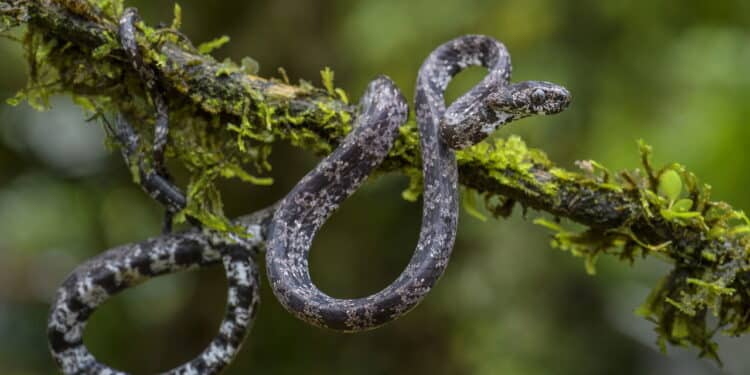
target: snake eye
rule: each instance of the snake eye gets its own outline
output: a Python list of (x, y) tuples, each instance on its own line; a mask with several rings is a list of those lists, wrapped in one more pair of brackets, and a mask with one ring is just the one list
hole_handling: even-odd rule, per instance
[(530, 98), (533, 105), (539, 105), (543, 104), (546, 98), (546, 96), (544, 90), (540, 89), (535, 89), (531, 94)]

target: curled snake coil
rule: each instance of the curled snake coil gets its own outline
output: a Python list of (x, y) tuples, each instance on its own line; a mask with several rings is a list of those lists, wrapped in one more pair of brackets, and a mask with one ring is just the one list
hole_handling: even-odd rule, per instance
[[(355, 192), (387, 155), (408, 115), (408, 106), (401, 92), (389, 78), (381, 75), (370, 83), (361, 99), (353, 130), (336, 149), (303, 178), (280, 203), (236, 220), (252, 236), (248, 238), (217, 233), (196, 225), (193, 229), (111, 249), (77, 267), (64, 281), (52, 306), (48, 326), (49, 349), (64, 374), (125, 374), (96, 360), (83, 344), (83, 333), (87, 322), (98, 306), (117, 293), (157, 276), (223, 263), (229, 284), (226, 312), (218, 333), (205, 350), (192, 360), (165, 373), (170, 374), (215, 374), (225, 368), (238, 352), (254, 318), (259, 300), (258, 270), (255, 261), (264, 246), (269, 283), (275, 295), (287, 310), (302, 320), (320, 327), (349, 332), (373, 329), (400, 317), (416, 306), (438, 281), (447, 266), (456, 235), (458, 215), (458, 174), (454, 150), (470, 146), (486, 138), (500, 125), (528, 116), (559, 113), (569, 106), (570, 95), (565, 88), (548, 82), (529, 81), (512, 84), (510, 56), (503, 44), (488, 36), (466, 35), (442, 44), (430, 54), (418, 72), (415, 107), (419, 133), (424, 183), (422, 224), (416, 250), (402, 274), (383, 290), (367, 297), (355, 299), (339, 299), (328, 296), (314, 285), (309, 273), (308, 256), (314, 235), (345, 199)], [(128, 164), (134, 163), (140, 172), (142, 188), (173, 213), (185, 208), (185, 196), (170, 180), (161, 163), (168, 130), (166, 101), (158, 87), (158, 77), (142, 62), (135, 37), (137, 14), (134, 9), (127, 9), (121, 19), (120, 32), (121, 43), (152, 99), (157, 116), (154, 155), (155, 165), (149, 170), (138, 153), (138, 136), (123, 116), (118, 116), (113, 131)], [(453, 76), (470, 66), (482, 65), (489, 70), (484, 79), (446, 108), (443, 94)]]

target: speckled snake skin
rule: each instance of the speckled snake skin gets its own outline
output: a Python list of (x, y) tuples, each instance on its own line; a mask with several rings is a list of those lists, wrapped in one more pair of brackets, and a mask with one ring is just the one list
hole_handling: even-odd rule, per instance
[(258, 284), (258, 270), (253, 259), (265, 238), (262, 233), (263, 221), (268, 219), (273, 210), (264, 210), (257, 214), (239, 220), (253, 236), (250, 240), (234, 240), (196, 228), (183, 233), (166, 235), (139, 243), (114, 248), (82, 264), (67, 277), (57, 294), (49, 319), (48, 334), (51, 352), (64, 374), (126, 374), (99, 363), (83, 344), (83, 335), (86, 323), (97, 307), (117, 293), (155, 277), (223, 262), (228, 282), (227, 308), (218, 333), (206, 349), (194, 359), (171, 370), (166, 374), (215, 374), (228, 365), (241, 346), (256, 312), (259, 299)]
[[(316, 233), (339, 205), (357, 189), (386, 156), (398, 134), (397, 129), (406, 119), (408, 111), (402, 95), (389, 79), (381, 77), (372, 82), (362, 100), (354, 130), (337, 149), (301, 180), (281, 203), (272, 221), (266, 257), (268, 278), (274, 293), (284, 307), (297, 317), (317, 326), (350, 332), (372, 329), (397, 318), (415, 307), (437, 282), (446, 268), (455, 239), (458, 215), (458, 177), (456, 161), (452, 148), (466, 147), (486, 138), (498, 125), (533, 114), (557, 113), (568, 105), (570, 95), (564, 88), (545, 82), (525, 82), (510, 86), (510, 58), (504, 46), (494, 39), (483, 36), (465, 36), (446, 43), (436, 49), (423, 64), (418, 75), (415, 103), (420, 139), (423, 173), (423, 214), (419, 239), (411, 260), (399, 277), (383, 290), (368, 297), (356, 299), (339, 299), (326, 295), (315, 286), (310, 277), (308, 257), (312, 241)], [(490, 73), (469, 92), (457, 100), (446, 111), (443, 93), (454, 75), (471, 65), (484, 65)]]
[[(500, 125), (529, 115), (558, 113), (567, 107), (571, 97), (564, 88), (550, 83), (530, 81), (510, 84), (510, 57), (502, 44), (486, 36), (464, 36), (443, 44), (430, 54), (419, 71), (415, 103), (420, 140), (424, 182), (422, 227), (416, 249), (406, 269), (393, 283), (372, 296), (356, 299), (336, 299), (320, 291), (312, 282), (308, 266), (308, 255), (315, 234), (346, 198), (352, 195), (387, 155), (408, 115), (408, 106), (400, 91), (389, 78), (381, 76), (371, 82), (361, 100), (354, 128), (337, 149), (301, 180), (279, 204), (235, 220), (252, 236), (248, 238), (218, 233), (197, 227), (181, 233), (167, 234), (142, 242), (114, 248), (77, 267), (63, 283), (52, 306), (48, 327), (51, 352), (64, 374), (124, 374), (97, 361), (82, 342), (86, 322), (100, 304), (121, 291), (161, 275), (223, 263), (229, 284), (226, 314), (217, 335), (207, 348), (194, 359), (167, 372), (171, 374), (214, 374), (226, 367), (240, 348), (255, 315), (258, 302), (258, 271), (254, 260), (260, 251), (266, 250), (267, 273), (273, 292), (285, 308), (298, 317), (317, 326), (348, 332), (372, 329), (397, 318), (416, 306), (440, 278), (447, 266), (455, 238), (458, 215), (458, 175), (454, 151), (481, 141)], [(123, 15), (120, 30), (122, 42), (139, 75), (146, 83), (157, 113), (154, 159), (157, 166), (147, 172), (138, 153), (138, 136), (124, 118), (118, 117), (113, 133), (120, 143), (127, 163), (137, 163), (143, 189), (173, 212), (185, 206), (185, 195), (172, 184), (160, 163), (167, 134), (166, 105), (158, 88), (149, 81), (152, 74), (137, 54), (134, 24), (138, 14), (129, 9)], [(488, 67), (488, 75), (471, 90), (446, 108), (443, 93), (452, 77), (472, 64)]]

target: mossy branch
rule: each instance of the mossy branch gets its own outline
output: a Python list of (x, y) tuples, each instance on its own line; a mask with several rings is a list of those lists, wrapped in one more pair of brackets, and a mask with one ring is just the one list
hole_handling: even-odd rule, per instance
[[(649, 147), (641, 143), (642, 168), (614, 173), (593, 161), (579, 161), (580, 173), (556, 167), (542, 151), (528, 148), (517, 136), (504, 140), (481, 144), (457, 154), (465, 205), (472, 214), (481, 215), (473, 205), (477, 195), (484, 199), (486, 209), (496, 216), (508, 216), (515, 204), (549, 213), (554, 219), (566, 218), (588, 227), (580, 232), (568, 231), (556, 221), (540, 219), (535, 222), (554, 230), (553, 245), (586, 259), (587, 270), (593, 274), (595, 261), (600, 254), (611, 254), (630, 261), (653, 254), (675, 266), (637, 312), (656, 323), (660, 344), (697, 345), (702, 354), (718, 359), (712, 337), (719, 328), (732, 335), (744, 334), (750, 327), (750, 260), (747, 234), (750, 228), (746, 215), (725, 203), (710, 201), (710, 188), (677, 163), (658, 169), (651, 165)], [(172, 121), (169, 156), (181, 161), (191, 173), (189, 213), (217, 226), (222, 226), (221, 202), (212, 181), (233, 176), (254, 184), (270, 181), (250, 175), (242, 166), (252, 163), (260, 174), (269, 168), (267, 161), (272, 142), (281, 139), (319, 154), (326, 154), (348, 133), (356, 108), (350, 104), (344, 91), (335, 87), (331, 70), (322, 71), (323, 89), (304, 82), (292, 86), (281, 71), (283, 79), (266, 79), (256, 76), (257, 64), (249, 58), (239, 65), (230, 61), (218, 62), (207, 53), (228, 40), (224, 38), (196, 47), (178, 31), (181, 11), (176, 6), (173, 25), (159, 28), (140, 25), (145, 35), (139, 42), (149, 63), (159, 72), (161, 83), (168, 91)], [(0, 15), (5, 29), (26, 25), (24, 43), (30, 67), (30, 84), (13, 102), (25, 99), (32, 105), (43, 107), (50, 93), (70, 93), (83, 108), (92, 111), (121, 111), (142, 122), (143, 130), (149, 129), (150, 110), (148, 99), (117, 42), (117, 20), (122, 10), (122, 0), (0, 0)], [(413, 122), (403, 126), (401, 136), (383, 166), (383, 171), (400, 171), (413, 179), (404, 197), (415, 200), (420, 192), (418, 138)], [(716, 327), (708, 327), (706, 319), (709, 312), (718, 317)]]

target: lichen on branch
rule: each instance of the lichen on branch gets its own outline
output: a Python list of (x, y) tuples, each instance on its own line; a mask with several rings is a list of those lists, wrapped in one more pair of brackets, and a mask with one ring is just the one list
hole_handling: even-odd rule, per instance
[[(744, 213), (710, 198), (710, 188), (677, 163), (658, 168), (651, 164), (651, 148), (641, 142), (641, 167), (616, 173), (593, 161), (578, 162), (579, 172), (556, 167), (541, 150), (529, 148), (518, 136), (505, 139), (485, 142), (457, 153), (464, 205), (469, 213), (482, 217), (482, 209), (497, 217), (508, 216), (516, 204), (550, 214), (554, 220), (536, 219), (537, 223), (553, 231), (552, 245), (584, 258), (587, 271), (594, 274), (597, 257), (605, 253), (629, 261), (652, 255), (673, 265), (672, 271), (659, 283), (636, 313), (655, 322), (662, 348), (667, 343), (698, 347), (702, 354), (718, 360), (713, 335), (719, 330), (732, 335), (745, 334), (750, 327), (750, 262), (748, 238), (750, 223)], [(335, 86), (331, 69), (321, 71), (322, 89), (307, 82), (292, 85), (283, 73), (281, 80), (257, 77), (257, 63), (247, 58), (238, 64), (228, 60), (220, 62), (210, 56), (210, 51), (228, 41), (227, 36), (196, 46), (179, 31), (182, 10), (177, 5), (172, 25), (159, 28), (140, 23), (143, 35), (138, 41), (147, 63), (155, 68), (170, 100), (171, 130), (167, 156), (182, 163), (191, 174), (187, 213), (218, 229), (232, 230), (222, 212), (222, 201), (215, 183), (219, 178), (237, 178), (252, 184), (271, 184), (263, 175), (270, 169), (268, 158), (274, 142), (282, 140), (320, 155), (328, 154), (349, 131), (356, 112), (345, 91)], [(122, 0), (0, 0), (0, 33), (24, 25), (23, 40), (29, 67), (29, 85), (10, 101), (13, 105), (23, 100), (38, 108), (45, 108), (50, 94), (67, 93), (85, 110), (94, 113), (124, 112), (143, 134), (148, 135), (153, 124), (149, 99), (117, 42), (117, 21), (123, 8)], [(412, 180), (403, 197), (416, 200), (421, 190), (418, 136), (414, 122), (403, 125), (401, 134), (381, 170), (406, 174)], [(587, 227), (578, 233), (565, 228), (560, 219), (568, 219)], [(708, 314), (715, 315), (716, 326), (708, 326)], [(483, 207), (476, 207), (478, 198), (484, 201)]]

